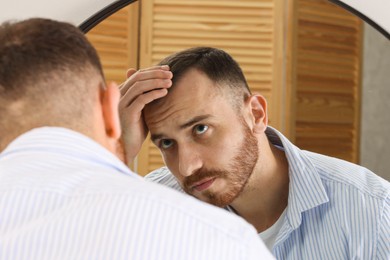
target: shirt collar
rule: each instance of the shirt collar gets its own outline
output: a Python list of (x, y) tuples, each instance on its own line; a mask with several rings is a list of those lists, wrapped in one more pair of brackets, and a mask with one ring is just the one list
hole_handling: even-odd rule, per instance
[(270, 142), (274, 145), (283, 146), (289, 165), (289, 191), (287, 211), (287, 219), (290, 224), (292, 229), (298, 228), (302, 220), (302, 212), (309, 210), (322, 204), (327, 203), (329, 199), (319, 174), (309, 158), (297, 147), (290, 142), (290, 141), (274, 128), (268, 127), (266, 131), (266, 134)]
[(95, 141), (88, 137), (78, 132), (69, 129), (58, 127), (39, 127), (31, 130), (21, 135), (7, 146), (0, 155), (0, 159), (20, 153), (41, 151), (61, 154), (61, 156), (70, 156), (96, 164), (98, 164), (103, 167), (112, 168), (127, 175), (139, 177), (130, 171), (130, 169), (112, 153)]

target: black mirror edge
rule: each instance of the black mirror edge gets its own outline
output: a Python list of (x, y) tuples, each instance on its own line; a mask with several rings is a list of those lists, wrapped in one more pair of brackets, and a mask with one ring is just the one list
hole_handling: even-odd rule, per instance
[[(107, 6), (97, 13), (93, 15), (83, 22), (79, 27), (84, 33), (86, 33), (103, 20), (120, 9), (138, 0), (119, 0)], [(390, 33), (388, 32), (376, 23), (366, 16), (360, 12), (339, 0), (328, 0), (331, 2), (342, 7), (343, 8), (357, 16), (369, 24), (381, 33), (388, 39), (390, 40)]]
[(136, 0), (120, 0), (112, 3), (101, 10), (87, 19), (82, 23), (79, 25), (79, 29), (86, 33), (94, 27), (103, 20), (120, 9), (132, 3), (138, 1)]
[(360, 12), (355, 9), (344, 3), (339, 0), (328, 0), (331, 2), (335, 4), (340, 6), (353, 14), (357, 16), (369, 24), (378, 31), (383, 34), (386, 38), (390, 40), (390, 33), (388, 32), (376, 23), (366, 16)]

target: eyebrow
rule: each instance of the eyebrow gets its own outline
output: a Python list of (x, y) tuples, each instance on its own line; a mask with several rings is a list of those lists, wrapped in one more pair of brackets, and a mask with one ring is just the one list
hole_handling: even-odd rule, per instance
[[(189, 127), (199, 122), (208, 118), (212, 117), (212, 115), (210, 114), (207, 114), (203, 115), (197, 116), (191, 119), (187, 122), (179, 126), (180, 129), (184, 129)], [(161, 139), (165, 136), (162, 134), (153, 134), (151, 135), (151, 139), (153, 142), (157, 142), (155, 141)]]
[(197, 116), (193, 118), (187, 122), (181, 125), (180, 128), (180, 129), (184, 129), (189, 127), (199, 122), (208, 118), (212, 117), (212, 115), (208, 114), (204, 115)]

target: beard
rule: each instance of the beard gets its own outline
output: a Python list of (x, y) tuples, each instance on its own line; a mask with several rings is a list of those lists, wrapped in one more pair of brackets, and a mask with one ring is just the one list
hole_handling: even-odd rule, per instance
[(252, 174), (258, 159), (258, 143), (256, 138), (251, 131), (245, 121), (243, 122), (244, 134), (244, 139), (236, 154), (226, 169), (201, 168), (195, 172), (190, 176), (185, 178), (182, 185), (185, 192), (194, 196), (192, 188), (193, 184), (206, 178), (216, 178), (225, 179), (227, 182), (227, 189), (217, 193), (207, 190), (203, 191), (202, 196), (206, 199), (198, 198), (216, 206), (221, 207), (225, 207), (234, 201), (242, 192)]

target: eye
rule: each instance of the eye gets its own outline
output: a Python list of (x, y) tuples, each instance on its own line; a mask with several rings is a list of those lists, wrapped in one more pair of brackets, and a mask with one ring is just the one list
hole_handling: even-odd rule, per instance
[(204, 133), (208, 130), (208, 126), (206, 125), (196, 125), (194, 128), (194, 133), (198, 135), (200, 135)]
[(173, 141), (169, 139), (162, 139), (160, 143), (160, 148), (162, 149), (166, 149), (170, 148), (173, 144)]

